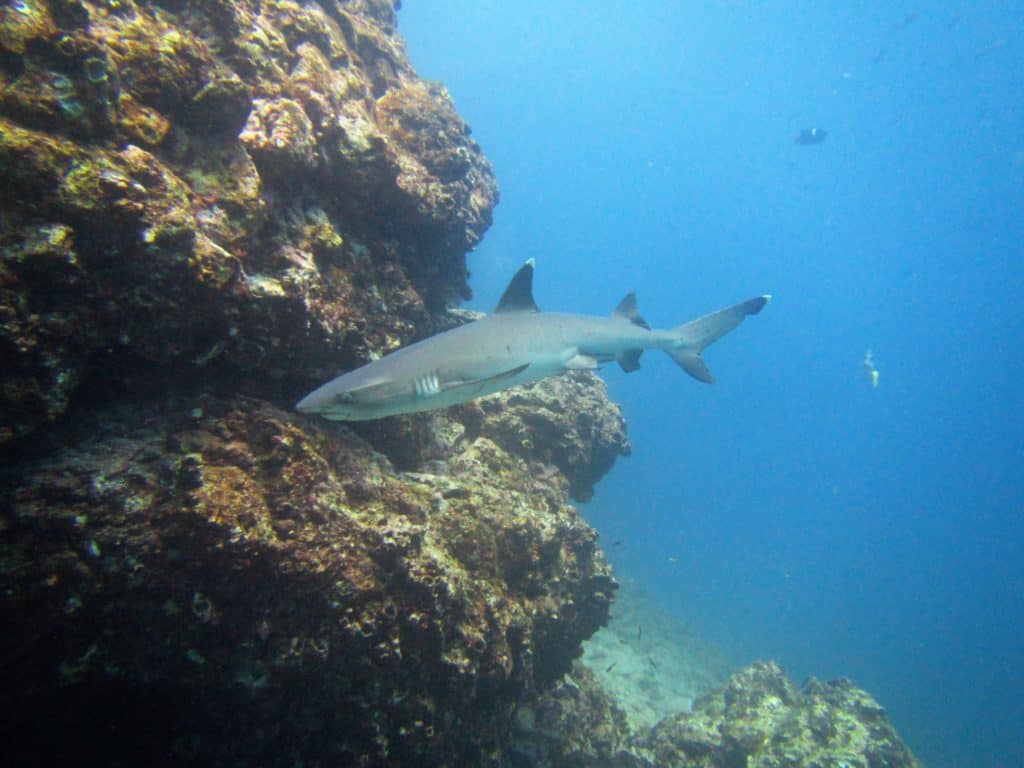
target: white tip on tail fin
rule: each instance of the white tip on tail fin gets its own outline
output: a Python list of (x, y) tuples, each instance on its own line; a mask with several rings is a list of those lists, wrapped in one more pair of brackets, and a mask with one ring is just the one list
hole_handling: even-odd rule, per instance
[(709, 314), (673, 329), (678, 338), (677, 347), (665, 351), (683, 370), (698, 380), (707, 383), (713, 383), (714, 379), (701, 356), (701, 352), (708, 346), (738, 326), (746, 316), (758, 314), (771, 299), (771, 295), (763, 295), (758, 297)]

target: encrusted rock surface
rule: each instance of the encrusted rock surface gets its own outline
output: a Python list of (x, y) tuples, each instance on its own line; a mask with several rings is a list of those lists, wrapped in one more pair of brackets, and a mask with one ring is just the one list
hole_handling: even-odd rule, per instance
[[(96, 419), (68, 449), (3, 476), (2, 516), (5, 686), (0, 711), (28, 749), (46, 749), (52, 733), (75, 733), (76, 756), (143, 761), (149, 755), (235, 765), (320, 764), (331, 758), (342, 764), (498, 765), (516, 701), (555, 684), (579, 652), (580, 642), (604, 622), (616, 588), (592, 530), (565, 501), (567, 482), (557, 471), (542, 477), (483, 435), (463, 442), (446, 460), (444, 473), (399, 473), (350, 430), (328, 429), (257, 400), (202, 398), (118, 411)], [(131, 722), (131, 739), (110, 739), (109, 722)]]
[(775, 663), (758, 662), (733, 675), (725, 686), (696, 701), (692, 711), (672, 715), (645, 733), (630, 734), (624, 713), (601, 691), (595, 678), (578, 662), (565, 682), (519, 710), (512, 754), (521, 756), (521, 765), (542, 768), (918, 768), (919, 763), (897, 735), (883, 708), (868, 694), (844, 678), (826, 683), (811, 679), (798, 690)]
[(0, 310), (0, 443), (24, 435), (64, 413), (90, 380), (90, 394), (159, 365), (191, 370), (206, 379), (259, 372), (259, 382), (294, 379), (309, 385), (432, 329), (432, 313), (468, 292), (464, 256), (488, 228), (498, 192), (491, 169), (442, 87), (417, 78), (395, 31), (394, 4), (383, 0), (330, 0), (301, 4), (286, 0), (175, 0), (171, 2), (67, 0), (18, 0), (0, 5)]
[(509, 751), (509, 763), (517, 768), (643, 768), (648, 764), (630, 750), (630, 732), (625, 713), (604, 691), (591, 670), (580, 662), (575, 662), (572, 669), (557, 686), (543, 695), (526, 701), (517, 709), (512, 745)]
[(569, 480), (571, 497), (586, 502), (593, 496), (593, 485), (610, 470), (617, 457), (630, 455), (625, 421), (618, 406), (609, 407), (606, 386), (600, 378), (589, 372), (577, 372), (540, 381), (530, 386), (516, 388), (496, 397), (473, 401), (462, 408), (459, 418), (465, 422), (470, 433), (478, 433), (493, 440), (508, 452), (526, 457), (540, 465), (539, 471), (543, 472), (545, 467), (555, 467)]
[(664, 719), (640, 744), (654, 764), (686, 766), (749, 766), (753, 768), (775, 768), (827, 766), (831, 768), (915, 768), (919, 765), (909, 749), (901, 742), (884, 710), (872, 697), (845, 678), (825, 683), (811, 679), (798, 690), (775, 663), (759, 662), (732, 676), (726, 686), (695, 703), (693, 712)]

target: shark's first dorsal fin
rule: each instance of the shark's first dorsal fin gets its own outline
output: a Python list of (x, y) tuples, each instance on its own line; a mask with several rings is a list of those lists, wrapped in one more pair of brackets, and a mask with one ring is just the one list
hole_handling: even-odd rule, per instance
[(533, 298), (532, 291), (532, 281), (535, 259), (529, 258), (511, 280), (494, 311), (496, 313), (519, 311), (539, 312), (539, 310)]
[(622, 300), (613, 312), (613, 316), (623, 317), (634, 324), (649, 330), (651, 328), (638, 312), (636, 296), (634, 292), (630, 292)]

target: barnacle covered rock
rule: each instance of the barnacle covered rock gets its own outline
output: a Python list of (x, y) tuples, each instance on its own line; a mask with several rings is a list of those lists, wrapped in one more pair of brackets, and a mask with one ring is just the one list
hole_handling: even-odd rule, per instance
[[(402, 474), (348, 430), (324, 429), (257, 400), (204, 398), (98, 415), (61, 454), (20, 467), (0, 480), (0, 565), (8, 629), (0, 639), (0, 654), (19, 663), (9, 667), (0, 712), (44, 745), (46, 732), (77, 733), (76, 749), (110, 759), (162, 755), (255, 765), (310, 763), (331, 755), (341, 764), (491, 765), (511, 727), (514, 704), (524, 693), (549, 688), (568, 670), (582, 640), (604, 622), (616, 589), (593, 532), (565, 501), (563, 485), (535, 483), (527, 463), (480, 437), (453, 454), (447, 474)], [(108, 740), (104, 722), (121, 722), (141, 707), (132, 741)], [(222, 733), (243, 727), (245, 749)]]
[[(199, 374), (209, 381), (257, 372), (263, 395), (293, 386), (295, 392), (432, 329), (431, 312), (468, 293), (464, 256), (488, 228), (498, 193), (490, 166), (441, 87), (423, 83), (411, 68), (396, 30), (394, 4), (384, 1), (298, 3), (291, 0), (179, 2), (68, 0), (20, 0), (0, 6), (0, 237), (4, 270), (0, 290), (0, 351), (9, 363), (0, 373), (0, 444), (58, 418), (86, 390), (91, 399), (148, 375)], [(37, 268), (40, 232), (63, 231), (77, 276), (56, 295), (46, 272)]]

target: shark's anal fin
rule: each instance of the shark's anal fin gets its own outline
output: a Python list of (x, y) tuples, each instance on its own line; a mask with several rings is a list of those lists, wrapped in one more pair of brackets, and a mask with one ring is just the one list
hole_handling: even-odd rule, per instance
[(533, 298), (532, 291), (532, 282), (534, 267), (534, 259), (528, 259), (511, 280), (493, 313), (521, 311), (538, 312), (539, 310)]

